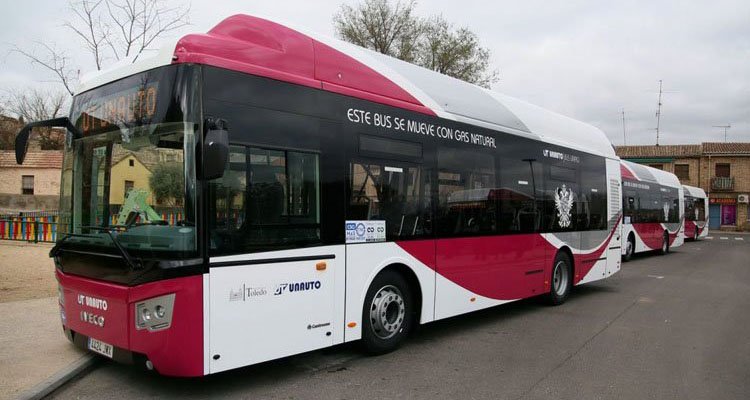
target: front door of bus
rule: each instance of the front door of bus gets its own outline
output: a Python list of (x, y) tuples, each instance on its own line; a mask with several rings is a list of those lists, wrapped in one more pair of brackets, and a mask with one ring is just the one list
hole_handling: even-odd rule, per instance
[(209, 229), (211, 257), (208, 284), (204, 284), (208, 305), (204, 304), (204, 312), (208, 314), (208, 326), (204, 328), (204, 343), (208, 343), (205, 368), (212, 373), (325, 347), (343, 340), (343, 289), (345, 253), (344, 245), (320, 245), (320, 193), (319, 154), (311, 152), (280, 150), (231, 145), (229, 165), (225, 175), (211, 184), (209, 199)]

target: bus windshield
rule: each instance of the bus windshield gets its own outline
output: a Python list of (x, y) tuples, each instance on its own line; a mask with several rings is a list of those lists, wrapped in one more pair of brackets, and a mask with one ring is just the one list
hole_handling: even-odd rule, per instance
[(106, 247), (109, 253), (120, 248), (137, 257), (176, 258), (187, 257), (196, 252), (195, 201), (195, 124), (186, 120), (174, 90), (176, 75), (171, 69), (165, 68), (130, 77), (85, 93), (74, 99), (72, 121), (84, 136), (73, 139), (71, 134), (66, 142), (61, 183), (60, 222), (60, 246)]

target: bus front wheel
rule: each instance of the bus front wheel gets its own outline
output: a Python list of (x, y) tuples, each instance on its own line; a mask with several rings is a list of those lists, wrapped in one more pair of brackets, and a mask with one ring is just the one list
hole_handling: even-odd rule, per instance
[(366, 351), (371, 354), (383, 354), (397, 349), (407, 337), (414, 324), (413, 305), (413, 298), (409, 285), (402, 275), (392, 270), (385, 270), (375, 277), (366, 294), (362, 316), (362, 343)]

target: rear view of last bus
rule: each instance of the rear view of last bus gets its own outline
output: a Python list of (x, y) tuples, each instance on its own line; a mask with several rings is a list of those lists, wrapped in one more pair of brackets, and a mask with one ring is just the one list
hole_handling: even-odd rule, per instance
[(621, 164), (623, 203), (623, 216), (622, 235), (623, 239), (622, 256), (624, 261), (630, 260), (635, 253), (655, 251), (661, 254), (668, 254), (670, 250), (683, 244), (685, 235), (684, 224), (683, 188), (676, 176), (668, 172), (623, 160)]
[(684, 199), (684, 237), (696, 241), (707, 236), (709, 231), (708, 222), (708, 214), (709, 210), (708, 203), (708, 197), (703, 189), (693, 186), (683, 185)]

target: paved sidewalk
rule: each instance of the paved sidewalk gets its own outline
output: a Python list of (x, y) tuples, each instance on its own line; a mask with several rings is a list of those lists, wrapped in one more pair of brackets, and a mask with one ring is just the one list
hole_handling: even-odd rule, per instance
[(65, 337), (62, 330), (57, 296), (38, 299), (0, 303), (0, 399), (13, 399), (48, 379), (85, 356), (84, 352), (73, 346)]

